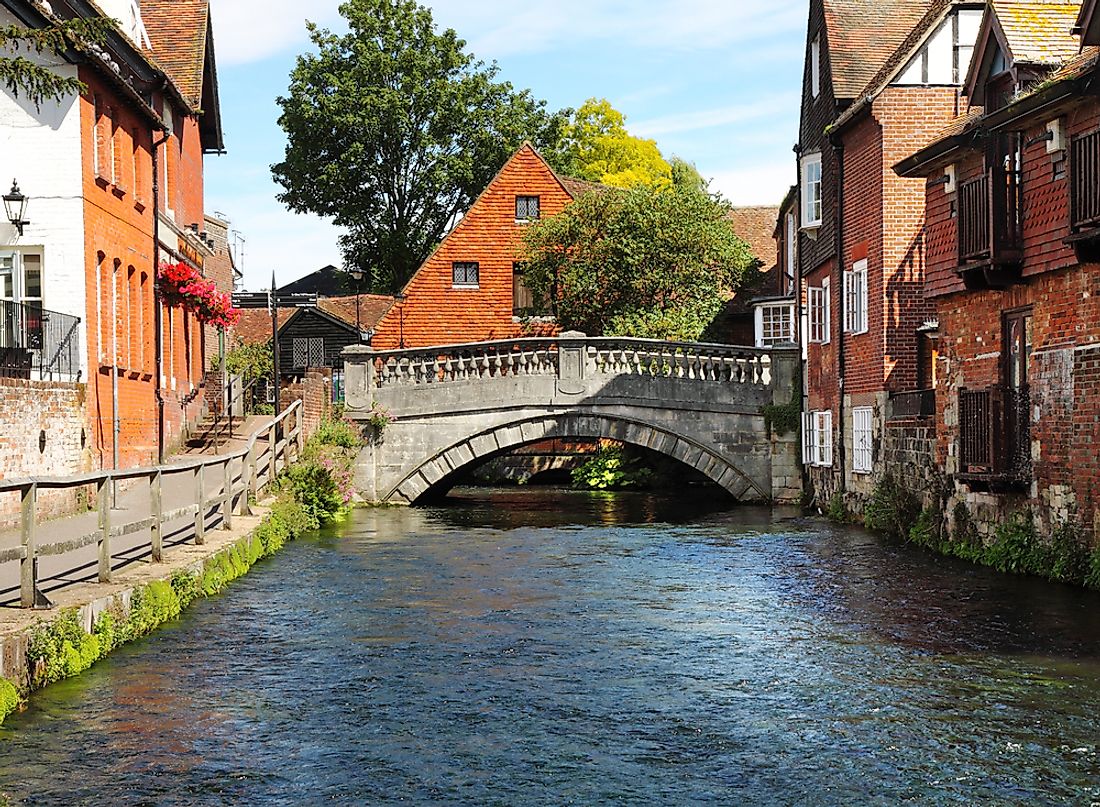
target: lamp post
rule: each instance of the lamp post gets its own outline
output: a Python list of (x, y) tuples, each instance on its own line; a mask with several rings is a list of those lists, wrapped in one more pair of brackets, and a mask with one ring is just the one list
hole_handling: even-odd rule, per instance
[(356, 268), (352, 268), (349, 273), (355, 284), (356, 327), (357, 341), (360, 345), (363, 342), (360, 318), (360, 299), (361, 285), (364, 275), (363, 270)]
[(11, 191), (2, 197), (7, 218), (21, 237), (24, 233), (24, 226), (31, 223), (24, 218), (28, 201), (27, 197), (21, 192), (14, 178)]

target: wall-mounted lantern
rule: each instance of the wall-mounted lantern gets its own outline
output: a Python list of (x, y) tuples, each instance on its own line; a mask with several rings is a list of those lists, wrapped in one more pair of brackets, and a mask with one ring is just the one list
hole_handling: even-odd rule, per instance
[(17, 181), (13, 179), (11, 191), (2, 197), (6, 216), (9, 222), (16, 228), (19, 235), (23, 236), (25, 225), (31, 223), (24, 218), (26, 211), (28, 199), (19, 189)]

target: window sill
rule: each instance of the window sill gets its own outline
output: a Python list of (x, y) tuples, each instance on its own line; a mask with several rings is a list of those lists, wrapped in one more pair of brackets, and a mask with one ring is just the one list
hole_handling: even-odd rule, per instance
[(538, 221), (540, 219), (532, 218), (527, 219), (515, 219), (514, 222), (517, 226), (525, 226), (533, 223)]
[(480, 286), (472, 284), (452, 284), (452, 290), (475, 291), (480, 290)]

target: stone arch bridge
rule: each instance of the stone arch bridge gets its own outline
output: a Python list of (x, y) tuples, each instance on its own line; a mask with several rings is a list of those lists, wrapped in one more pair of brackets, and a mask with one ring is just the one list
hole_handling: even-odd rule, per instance
[(357, 483), (365, 499), (380, 503), (413, 504), (430, 493), (447, 489), (460, 473), (513, 448), (551, 438), (610, 438), (656, 451), (692, 466), (740, 501), (793, 501), (801, 494), (797, 434), (768, 435), (762, 409), (769, 404), (789, 404), (795, 394), (798, 365), (796, 348), (760, 349), (720, 345), (617, 338), (593, 338), (569, 331), (557, 338), (517, 339), (470, 344), (379, 352), (359, 345), (345, 349), (346, 415), (368, 427), (372, 407), (383, 407), (398, 418), (361, 453), (356, 467)]

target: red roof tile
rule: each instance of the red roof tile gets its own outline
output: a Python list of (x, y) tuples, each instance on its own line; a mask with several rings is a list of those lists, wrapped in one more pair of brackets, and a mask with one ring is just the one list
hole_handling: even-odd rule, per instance
[[(373, 329), (395, 302), (395, 297), (384, 295), (360, 294), (359, 299), (359, 325), (362, 331)], [(356, 326), (356, 295), (337, 297), (318, 298), (317, 308), (353, 326)]]
[(776, 262), (776, 242), (774, 236), (780, 208), (771, 206), (734, 207), (728, 215), (735, 233), (749, 245), (752, 255), (759, 260), (763, 268), (771, 267)]
[(870, 83), (882, 66), (914, 29), (932, 6), (931, 0), (824, 0), (827, 44), (835, 97), (853, 99)]
[(141, 0), (141, 14), (152, 45), (152, 51), (147, 51), (167, 74), (183, 96), (197, 109), (201, 106), (203, 76), (209, 19), (209, 0)]
[[(233, 332), (235, 338), (247, 344), (261, 344), (270, 341), (272, 333), (270, 310), (265, 308), (241, 310), (241, 317)], [(280, 330), (286, 322), (298, 309), (294, 308), (282, 308), (277, 311), (278, 326)]]
[(1044, 0), (1038, 3), (1027, 0), (992, 0), (992, 7), (1006, 39), (1013, 61), (1032, 64), (1049, 65), (1058, 65), (1076, 56), (1079, 51), (1079, 42), (1072, 34), (1080, 8), (1080, 0)]

